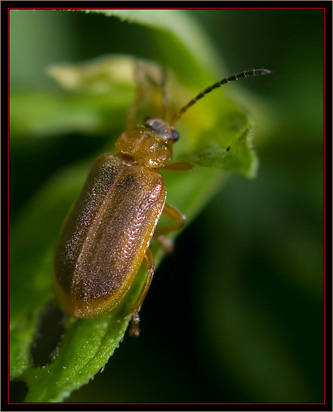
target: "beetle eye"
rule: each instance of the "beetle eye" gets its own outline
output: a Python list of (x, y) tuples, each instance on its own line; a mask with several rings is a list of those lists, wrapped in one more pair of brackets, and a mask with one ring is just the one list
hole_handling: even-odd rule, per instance
[(147, 115), (144, 119), (144, 124), (148, 121), (152, 119), (152, 117), (148, 116)]
[(179, 135), (178, 131), (174, 130), (172, 132), (172, 140), (177, 141), (179, 139)]

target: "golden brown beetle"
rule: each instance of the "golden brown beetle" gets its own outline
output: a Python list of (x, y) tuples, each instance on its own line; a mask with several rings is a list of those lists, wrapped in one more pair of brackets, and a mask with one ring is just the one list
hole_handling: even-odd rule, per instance
[[(148, 273), (144, 286), (133, 308), (131, 334), (139, 335), (139, 312), (152, 280), (154, 272), (154, 263), (149, 247), (153, 235), (167, 233), (180, 228), (184, 222), (184, 216), (175, 208), (165, 203), (166, 197), (166, 187), (159, 169), (187, 170), (193, 166), (188, 163), (171, 163), (173, 143), (179, 139), (178, 132), (172, 127), (184, 112), (206, 94), (226, 83), (243, 77), (269, 74), (269, 70), (259, 69), (244, 72), (228, 77), (212, 85), (199, 94), (173, 116), (170, 122), (155, 118), (146, 120), (144, 124), (127, 131), (120, 135), (115, 144), (117, 155), (107, 153), (99, 156), (95, 161), (80, 195), (65, 221), (55, 253), (55, 273), (54, 290), (61, 307), (68, 313), (80, 318), (93, 318), (111, 310), (122, 300), (130, 288), (142, 264), (146, 266)], [(155, 230), (158, 221), (162, 213), (175, 221), (171, 226)]]

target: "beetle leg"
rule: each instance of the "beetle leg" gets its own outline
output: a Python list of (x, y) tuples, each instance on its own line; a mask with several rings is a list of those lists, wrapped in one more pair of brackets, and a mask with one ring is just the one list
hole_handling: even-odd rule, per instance
[(127, 130), (133, 129), (136, 125), (136, 114), (141, 103), (144, 99), (145, 94), (144, 92), (144, 88), (142, 85), (144, 82), (144, 70), (142, 66), (139, 61), (136, 61), (134, 68), (134, 75), (136, 86), (136, 96), (127, 113)]
[[(145, 106), (152, 106), (153, 110), (159, 112), (159, 117), (165, 120), (168, 109), (168, 105), (166, 95), (166, 71), (158, 65), (147, 64), (139, 60), (135, 62), (134, 71), (134, 75), (136, 86), (136, 96), (127, 114), (127, 130), (134, 128), (137, 124), (137, 120), (136, 117), (140, 109), (145, 108)], [(146, 114), (148, 114), (145, 109)]]
[(174, 249), (174, 245), (172, 240), (162, 235), (159, 235), (157, 239), (163, 246), (166, 252), (166, 253), (170, 254), (172, 253)]
[(176, 163), (171, 163), (167, 165), (163, 168), (164, 170), (177, 171), (183, 171), (188, 170), (194, 168), (194, 164), (193, 164), (189, 162), (174, 162)]
[(150, 72), (147, 70), (145, 73), (147, 80), (153, 87), (157, 98), (155, 103), (157, 108), (160, 112), (160, 117), (165, 120), (168, 110), (168, 101), (166, 93), (167, 77), (167, 73), (164, 67), (157, 65), (157, 72), (152, 71)]
[[(144, 95), (144, 91), (139, 87), (137, 87), (136, 96), (134, 100), (127, 113), (127, 130), (129, 130), (135, 127), (136, 123), (136, 114), (138, 110), (140, 104), (143, 99)], [(137, 70), (135, 70), (135, 79), (138, 86), (139, 83), (138, 77), (137, 73)]]
[(143, 263), (146, 267), (148, 271), (147, 277), (142, 290), (134, 306), (131, 326), (129, 332), (130, 336), (139, 336), (140, 331), (139, 326), (140, 319), (139, 316), (139, 312), (151, 284), (154, 273), (154, 267), (155, 269), (153, 257), (151, 252), (148, 248), (144, 257)]
[[(147, 277), (145, 283), (141, 292), (134, 306), (133, 310), (132, 321), (131, 326), (129, 332), (131, 336), (138, 336), (140, 332), (139, 325), (140, 320), (139, 316), (139, 312), (151, 284), (154, 273), (154, 262), (153, 257), (151, 252), (148, 248), (144, 257), (143, 263), (148, 271)], [(171, 219), (175, 222), (169, 226), (157, 229), (155, 231), (154, 235), (159, 236), (159, 240), (170, 250), (172, 249), (172, 242), (170, 246), (170, 242), (166, 243), (169, 240), (160, 235), (176, 230), (180, 228), (184, 225), (185, 220), (185, 216), (177, 209), (171, 205), (165, 204), (163, 209), (162, 214)]]
[(172, 206), (168, 204), (165, 204), (163, 209), (162, 214), (163, 215), (175, 221), (174, 222), (174, 223), (168, 226), (156, 229), (154, 235), (157, 236), (171, 232), (179, 229), (184, 225), (185, 221), (185, 217), (179, 210)]
[(167, 115), (169, 107), (168, 106), (168, 101), (166, 93), (167, 75), (167, 73), (164, 67), (162, 67), (161, 70), (161, 99), (160, 103), (161, 107), (161, 115), (162, 119), (165, 119)]

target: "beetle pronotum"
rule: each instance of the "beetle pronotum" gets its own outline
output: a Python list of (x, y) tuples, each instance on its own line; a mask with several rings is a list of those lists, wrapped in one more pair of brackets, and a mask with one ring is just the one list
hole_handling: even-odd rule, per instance
[[(145, 283), (133, 308), (130, 334), (139, 335), (139, 312), (152, 280), (154, 272), (154, 262), (149, 247), (153, 235), (165, 234), (183, 227), (185, 217), (175, 208), (165, 203), (166, 197), (166, 187), (159, 169), (186, 170), (193, 166), (187, 162), (171, 163), (173, 143), (180, 137), (173, 126), (190, 107), (209, 92), (231, 81), (250, 76), (265, 75), (271, 72), (265, 69), (253, 69), (227, 77), (205, 89), (173, 115), (170, 122), (156, 118), (147, 119), (144, 123), (122, 133), (115, 143), (118, 154), (114, 155), (109, 153), (101, 154), (95, 161), (79, 197), (65, 220), (56, 249), (55, 262), (54, 290), (60, 305), (66, 312), (80, 318), (93, 318), (112, 310), (124, 297), (130, 288), (142, 264), (147, 268), (148, 273)], [(161, 213), (175, 222), (168, 227), (155, 229)]]

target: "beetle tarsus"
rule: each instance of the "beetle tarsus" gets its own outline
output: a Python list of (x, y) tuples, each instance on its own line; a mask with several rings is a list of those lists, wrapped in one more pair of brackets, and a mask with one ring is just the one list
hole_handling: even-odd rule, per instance
[(140, 329), (139, 324), (140, 320), (139, 315), (137, 312), (133, 314), (131, 325), (129, 332), (130, 336), (134, 336), (138, 337), (140, 334)]
[(165, 237), (166, 236), (160, 235), (158, 237), (158, 241), (162, 244), (165, 250), (168, 254), (170, 254), (172, 253), (174, 249), (174, 245), (172, 240)]

